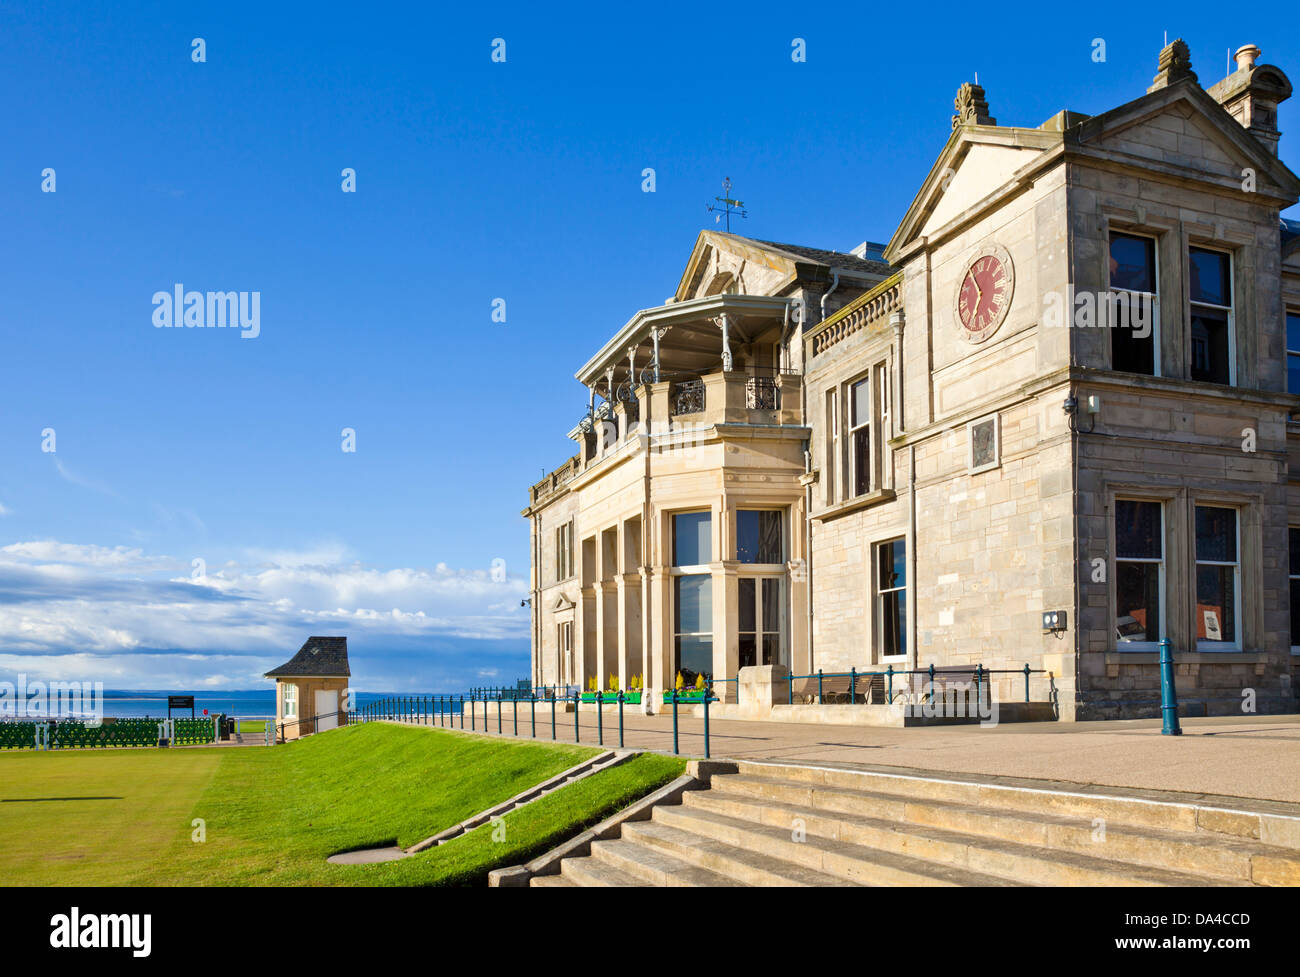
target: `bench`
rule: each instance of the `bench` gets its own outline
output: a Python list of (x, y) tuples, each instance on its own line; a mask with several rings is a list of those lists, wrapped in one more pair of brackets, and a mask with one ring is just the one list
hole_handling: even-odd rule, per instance
[(818, 702), (819, 690), (822, 704), (874, 703), (878, 704), (886, 702), (886, 678), (882, 675), (867, 673), (856, 674), (856, 682), (850, 674), (834, 673), (800, 679), (792, 683), (792, 702), (796, 704), (813, 704)]
[[(961, 694), (969, 702), (975, 689), (976, 673), (973, 667), (961, 666), (936, 666), (934, 670), (932, 693), (926, 689), (930, 681), (929, 669), (904, 676), (894, 676), (895, 700), (913, 704), (929, 702), (932, 696), (944, 702)], [(979, 702), (985, 705), (989, 703), (991, 676), (986, 669), (982, 674), (979, 687)]]

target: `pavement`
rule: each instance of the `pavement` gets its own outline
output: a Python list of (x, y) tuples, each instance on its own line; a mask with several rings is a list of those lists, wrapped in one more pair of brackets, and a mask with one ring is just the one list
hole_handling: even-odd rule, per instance
[[(1067, 723), (1062, 722), (898, 728), (819, 725), (710, 719), (710, 753), (714, 759), (763, 760), (868, 768), (893, 767), (958, 774), (1048, 780), (1064, 784), (1109, 786), (1300, 803), (1300, 715), (1182, 718), (1183, 736), (1162, 736), (1160, 719)], [(646, 716), (626, 711), (622, 745), (631, 750), (673, 752), (672, 715)], [(595, 713), (580, 713), (579, 743), (619, 747), (618, 717), (605, 716), (599, 732)], [(679, 750), (686, 756), (704, 756), (703, 720), (679, 715)], [(505, 703), (499, 732), (495, 708), (489, 714), (488, 735), (512, 736), (515, 728), (511, 705)], [(558, 742), (574, 743), (574, 713), (557, 713), (555, 731)], [(540, 702), (536, 710), (537, 739), (551, 740), (550, 709)], [(531, 739), (532, 725), (527, 701), (518, 708), (519, 738)], [(482, 715), (474, 721), (478, 732), (484, 732)]]

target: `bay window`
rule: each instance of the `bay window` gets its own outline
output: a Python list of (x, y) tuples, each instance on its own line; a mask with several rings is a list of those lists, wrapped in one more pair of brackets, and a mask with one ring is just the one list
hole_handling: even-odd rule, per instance
[(703, 675), (708, 682), (713, 672), (712, 615), (712, 576), (707, 567), (711, 559), (711, 513), (707, 512), (675, 513), (673, 520), (674, 671), (669, 683), (675, 683), (677, 674), (681, 674), (685, 687), (693, 686), (698, 676)]

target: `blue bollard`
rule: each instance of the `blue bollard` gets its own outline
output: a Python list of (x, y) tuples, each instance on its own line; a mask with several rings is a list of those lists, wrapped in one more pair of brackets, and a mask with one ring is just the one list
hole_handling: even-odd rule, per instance
[(679, 755), (678, 717), (678, 692), (675, 687), (672, 694), (673, 735), (673, 751), (674, 755)]
[(709, 708), (709, 705), (712, 698), (712, 689), (706, 687), (703, 700), (704, 714), (703, 719), (705, 755), (706, 759), (710, 758)]
[(1182, 735), (1178, 715), (1178, 708), (1174, 675), (1174, 665), (1171, 642), (1167, 637), (1159, 641), (1162, 708), (1163, 723), (1162, 728), (1162, 735)]
[(603, 747), (603, 691), (597, 691), (596, 697), (598, 728), (598, 745)]
[(623, 711), (625, 695), (621, 689), (618, 693), (619, 738), (619, 747), (624, 748), (624, 730)]

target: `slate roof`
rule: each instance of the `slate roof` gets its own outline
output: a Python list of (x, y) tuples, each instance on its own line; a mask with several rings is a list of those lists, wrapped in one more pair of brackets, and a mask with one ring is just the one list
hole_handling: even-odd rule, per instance
[(284, 664), (265, 673), (265, 677), (272, 678), (283, 676), (350, 676), (347, 652), (347, 637), (311, 636), (294, 657)]
[(1300, 237), (1300, 220), (1281, 218), (1281, 244), (1284, 251), (1290, 243)]
[[(864, 258), (848, 253), (797, 245), (746, 238), (734, 234), (730, 236), (749, 241), (762, 247), (779, 249), (793, 257), (847, 270), (863, 272), (885, 276), (893, 274), (896, 269), (883, 261)], [(880, 246), (875, 246), (878, 254)]]

